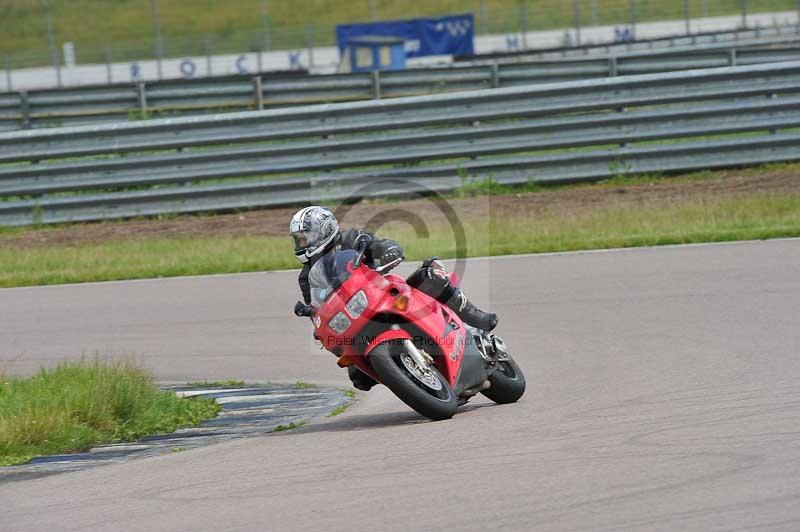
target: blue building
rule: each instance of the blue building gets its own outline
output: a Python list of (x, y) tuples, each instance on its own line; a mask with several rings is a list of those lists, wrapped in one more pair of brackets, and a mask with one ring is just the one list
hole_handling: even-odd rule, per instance
[(401, 37), (377, 36), (359, 36), (348, 39), (343, 58), (343, 66), (340, 70), (356, 72), (365, 72), (377, 70), (396, 70), (406, 68), (405, 41)]

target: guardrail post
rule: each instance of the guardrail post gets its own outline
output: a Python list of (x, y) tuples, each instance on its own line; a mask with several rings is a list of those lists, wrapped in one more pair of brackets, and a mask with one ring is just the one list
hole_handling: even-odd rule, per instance
[(575, 33), (575, 46), (581, 46), (581, 28), (580, 5), (578, 0), (573, 0), (572, 5)]
[(490, 71), (490, 84), (491, 88), (500, 88), (500, 74), (499, 70), (500, 70), (499, 64), (496, 62), (491, 64)]
[(729, 66), (737, 66), (737, 50), (734, 48), (729, 50)]
[[(212, 56), (211, 43), (207, 34), (204, 38), (203, 48), (206, 59), (206, 76), (210, 78), (213, 74)], [(260, 53), (258, 55), (260, 58)]]
[(685, 24), (685, 32), (687, 35), (691, 34), (691, 20), (690, 7), (689, 0), (684, 0), (683, 5), (684, 16)]
[(618, 74), (618, 61), (617, 57), (612, 55), (608, 59), (608, 67), (609, 77), (616, 77)]
[(264, 109), (263, 92), (261, 75), (252, 77), (253, 92), (254, 104), (254, 108), (259, 111)]
[(22, 129), (30, 129), (30, 105), (29, 96), (27, 91), (22, 91), (19, 93), (20, 97), (20, 104), (21, 126)]
[[(774, 99), (778, 98), (778, 97), (777, 93), (768, 93), (767, 95), (767, 99)], [(778, 132), (778, 130), (773, 128), (769, 130), (769, 134), (772, 135), (776, 135)]]
[(741, 8), (741, 20), (742, 28), (747, 29), (748, 11), (748, 7), (747, 0), (740, 0)]
[(381, 99), (382, 96), (381, 91), (381, 85), (380, 70), (373, 70), (371, 73), (371, 81), (372, 85), (371, 87), (372, 95), (372, 99), (377, 100)]
[(314, 67), (314, 59), (313, 36), (313, 27), (310, 23), (306, 27), (306, 44), (308, 55), (308, 70), (311, 71)]
[[(617, 108), (617, 112), (622, 113), (626, 113), (628, 108), (623, 106), (624, 107), (621, 107)], [(629, 147), (629, 143), (627, 142), (621, 142), (619, 145), (620, 148), (625, 148)]]
[(5, 71), (6, 75), (7, 91), (9, 92), (13, 91), (12, 79), (11, 60), (10, 56), (7, 53), (5, 56)]
[(104, 55), (106, 70), (107, 84), (112, 85), (112, 61), (111, 50), (109, 46), (104, 47)]
[(142, 120), (146, 117), (148, 110), (146, 90), (145, 83), (139, 82), (137, 85), (137, 93), (138, 105)]
[(522, 43), (522, 50), (528, 50), (527, 39), (527, 2), (522, 0), (519, 4), (519, 30), (521, 35)]

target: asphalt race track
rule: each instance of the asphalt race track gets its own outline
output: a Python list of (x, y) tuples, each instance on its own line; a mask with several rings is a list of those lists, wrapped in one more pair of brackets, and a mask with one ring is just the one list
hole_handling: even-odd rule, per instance
[[(800, 531), (800, 240), (776, 241), (475, 260), (467, 268), (464, 285), (475, 301), (502, 314), (499, 331), (528, 375), (528, 392), (519, 404), (498, 407), (482, 399), (469, 404), (450, 422), (425, 422), (383, 389), (364, 394), (347, 414), (294, 431), (215, 445), (190, 451), (0, 486), (0, 531), (73, 531), (459, 530), (587, 530)], [(295, 272), (23, 289), (0, 290), (0, 351), (4, 368), (21, 374), (84, 353), (135, 354), (165, 380), (234, 379), (347, 383), (332, 356), (318, 351), (309, 338), (309, 322), (289, 316), (296, 294)]]

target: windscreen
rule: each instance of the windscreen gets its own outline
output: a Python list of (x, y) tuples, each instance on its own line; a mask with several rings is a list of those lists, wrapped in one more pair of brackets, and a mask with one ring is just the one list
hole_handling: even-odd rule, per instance
[(357, 254), (354, 250), (342, 250), (334, 253), (327, 253), (311, 267), (308, 278), (311, 291), (312, 306), (320, 308), (328, 297), (346, 281), (350, 276), (350, 272), (348, 268), (355, 258)]

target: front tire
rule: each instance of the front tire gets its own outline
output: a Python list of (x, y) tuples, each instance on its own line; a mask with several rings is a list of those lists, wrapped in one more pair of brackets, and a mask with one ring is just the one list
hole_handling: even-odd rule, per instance
[(488, 379), (491, 383), (490, 387), (482, 392), (486, 397), (499, 404), (506, 404), (513, 403), (519, 400), (525, 392), (526, 386), (526, 380), (522, 371), (510, 355), (507, 360), (497, 361), (498, 368), (490, 375)]
[(422, 415), (434, 421), (449, 419), (454, 415), (458, 406), (458, 400), (454, 391), (445, 378), (433, 367), (429, 368), (430, 374), (427, 379), (428, 385), (420, 378), (415, 376), (403, 360), (403, 356), (408, 356), (402, 344), (395, 341), (381, 343), (375, 347), (368, 357), (374, 370), (382, 382), (399, 398), (410, 407)]

